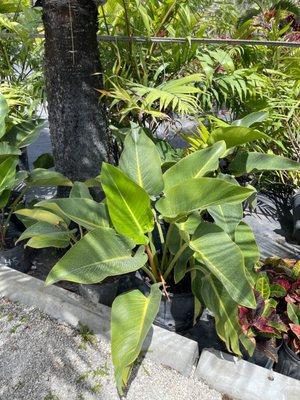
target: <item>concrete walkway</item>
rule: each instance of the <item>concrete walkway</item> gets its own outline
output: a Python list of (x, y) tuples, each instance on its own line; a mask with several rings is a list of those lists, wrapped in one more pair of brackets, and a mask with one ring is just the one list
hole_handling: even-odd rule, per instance
[[(109, 348), (105, 342), (101, 342), (82, 326), (78, 331), (69, 326), (58, 322), (34, 308), (14, 303), (2, 297), (0, 301), (0, 400), (118, 400), (119, 398), (115, 389)], [(201, 382), (193, 379), (184, 377), (169, 368), (145, 360), (137, 364), (127, 394), (127, 400), (222, 400), (222, 395)]]

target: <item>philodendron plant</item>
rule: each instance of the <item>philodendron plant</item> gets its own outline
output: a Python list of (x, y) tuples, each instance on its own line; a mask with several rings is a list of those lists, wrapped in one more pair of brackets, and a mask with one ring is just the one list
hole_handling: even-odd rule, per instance
[[(162, 295), (168, 296), (168, 285), (178, 284), (188, 273), (191, 279), (193, 293), (197, 299), (215, 314), (217, 332), (226, 344), (229, 351), (241, 355), (240, 342), (250, 351), (254, 351), (252, 344), (243, 333), (238, 321), (238, 305), (255, 309), (256, 302), (253, 290), (255, 282), (254, 266), (260, 257), (252, 231), (242, 220), (243, 214), (242, 203), (256, 192), (253, 187), (242, 187), (232, 175), (221, 173), (219, 169), (220, 159), (233, 156), (233, 146), (244, 143), (249, 139), (266, 137), (256, 130), (249, 135), (242, 129), (240, 140), (232, 141), (226, 131), (218, 135), (215, 142), (183, 158), (178, 163), (163, 165), (158, 147), (141, 128), (135, 126), (126, 138), (118, 167), (104, 163), (99, 178), (106, 198), (100, 203), (94, 201), (84, 183), (75, 183), (68, 198), (40, 202), (31, 210), (17, 211), (37, 221), (23, 233), (20, 240), (30, 238), (28, 244), (37, 247), (52, 245), (59, 247), (59, 235), (64, 235), (63, 246), (72, 245), (68, 251), (52, 269), (46, 280), (47, 285), (63, 280), (85, 284), (100, 283), (106, 278), (140, 270), (151, 282), (148, 297), (136, 289), (119, 295), (113, 302), (111, 328), (112, 355), (117, 386), (120, 394), (128, 381), (134, 363), (142, 348), (144, 340), (157, 314)], [(242, 174), (253, 168), (253, 155), (238, 155), (231, 163), (232, 169)], [(280, 168), (298, 169), (300, 164), (281, 158)], [(78, 232), (71, 232), (69, 228), (70, 220), (79, 226)], [(263, 168), (271, 161), (269, 157), (264, 163)], [(47, 213), (47, 221), (41, 217)]]

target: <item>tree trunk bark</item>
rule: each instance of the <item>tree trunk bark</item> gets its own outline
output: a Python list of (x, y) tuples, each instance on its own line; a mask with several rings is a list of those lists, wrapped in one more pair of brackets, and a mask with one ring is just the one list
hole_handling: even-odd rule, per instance
[(53, 153), (56, 170), (73, 180), (83, 181), (99, 174), (102, 161), (109, 161), (109, 136), (104, 107), (99, 101), (99, 92), (95, 89), (101, 89), (103, 85), (101, 64), (97, 40), (97, 9), (93, 0), (43, 0), (43, 19), (45, 31), (45, 70), (50, 130), (53, 147)]

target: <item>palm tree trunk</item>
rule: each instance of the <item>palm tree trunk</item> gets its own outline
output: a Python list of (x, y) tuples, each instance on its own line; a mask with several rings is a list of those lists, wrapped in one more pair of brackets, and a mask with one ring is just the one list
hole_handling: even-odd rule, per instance
[(99, 172), (102, 161), (109, 161), (109, 136), (104, 106), (99, 103), (99, 92), (95, 89), (101, 89), (103, 85), (97, 38), (97, 9), (93, 0), (43, 0), (43, 19), (45, 31), (45, 70), (50, 130), (53, 147), (54, 160), (56, 169), (72, 180), (84, 180), (96, 176)]

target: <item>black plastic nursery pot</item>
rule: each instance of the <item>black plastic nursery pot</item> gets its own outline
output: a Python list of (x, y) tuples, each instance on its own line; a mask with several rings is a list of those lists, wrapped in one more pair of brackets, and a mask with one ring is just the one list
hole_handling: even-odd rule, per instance
[(111, 307), (114, 300), (117, 295), (119, 283), (120, 281), (116, 280), (111, 282), (106, 282), (99, 284), (84, 285), (82, 284), (79, 285), (79, 292), (81, 296), (94, 303), (100, 303), (107, 306)]
[(278, 356), (278, 363), (275, 365), (274, 370), (282, 374), (298, 380), (300, 380), (300, 357), (295, 354), (290, 348), (287, 344), (288, 343), (284, 342), (279, 351)]
[[(160, 305), (158, 313), (154, 321), (154, 324), (174, 332), (184, 332), (188, 330), (193, 326), (194, 316), (194, 297), (192, 292), (182, 293), (169, 293), (168, 298), (163, 296)], [(128, 274), (121, 277), (119, 281), (118, 295), (127, 291), (136, 289), (140, 290), (143, 294), (148, 295), (150, 290), (150, 287), (139, 273), (134, 274)]]
[(294, 196), (292, 200), (293, 216), (293, 226), (294, 224), (293, 235), (294, 239), (298, 242), (300, 242), (300, 192), (295, 195)]
[(189, 293), (183, 293), (177, 294), (169, 293), (169, 298), (162, 297), (158, 313), (153, 323), (166, 329), (170, 331), (177, 332), (184, 332), (192, 328), (194, 319), (194, 297), (192, 293)]
[[(257, 344), (253, 354), (251, 357), (248, 355), (244, 356), (244, 359), (252, 363), (267, 369), (272, 369), (278, 356), (278, 353), (281, 347), (282, 343), (280, 340), (280, 342), (276, 347), (272, 347), (272, 351), (267, 352), (263, 350), (263, 347), (269, 347), (265, 345), (266, 341), (265, 339), (257, 339)], [(270, 356), (267, 355), (270, 354)], [(267, 340), (268, 341), (271, 339)], [(272, 352), (272, 357), (271, 355)]]
[(9, 267), (21, 272), (26, 273), (30, 270), (31, 264), (30, 258), (28, 253), (22, 244), (19, 244), (14, 247), (8, 249), (0, 250), (0, 265)]

